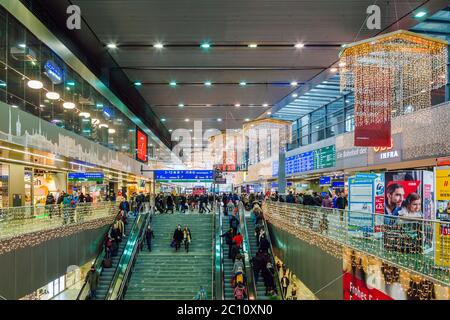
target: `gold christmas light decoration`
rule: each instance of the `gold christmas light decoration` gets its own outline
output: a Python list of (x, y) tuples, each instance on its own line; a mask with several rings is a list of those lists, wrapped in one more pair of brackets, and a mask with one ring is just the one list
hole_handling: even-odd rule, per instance
[(355, 97), (355, 123), (356, 127), (385, 124), (390, 125), (390, 116), (408, 113), (431, 106), (431, 90), (440, 88), (447, 83), (447, 42), (407, 31), (401, 30), (347, 45), (341, 50), (339, 63), (340, 71), (341, 91), (353, 89)]

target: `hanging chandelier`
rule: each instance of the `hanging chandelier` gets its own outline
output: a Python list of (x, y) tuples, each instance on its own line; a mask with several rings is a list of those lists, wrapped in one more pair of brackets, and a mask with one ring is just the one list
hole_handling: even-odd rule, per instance
[(407, 31), (401, 30), (366, 40), (347, 45), (341, 50), (339, 63), (340, 71), (340, 83), (341, 91), (348, 90), (354, 91), (355, 109), (355, 146), (375, 147), (380, 146), (389, 146), (391, 141), (390, 121), (393, 114), (399, 115), (431, 107), (431, 90), (437, 89), (447, 84), (447, 42)]

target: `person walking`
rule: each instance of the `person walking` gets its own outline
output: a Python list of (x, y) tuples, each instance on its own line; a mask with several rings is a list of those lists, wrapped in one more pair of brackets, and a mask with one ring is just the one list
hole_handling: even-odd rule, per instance
[(181, 225), (178, 225), (174, 232), (173, 236), (173, 240), (175, 243), (175, 250), (178, 251), (184, 238), (184, 234), (182, 228), (181, 230)]
[(232, 241), (235, 242), (239, 249), (240, 248), (241, 248), (243, 240), (243, 238), (241, 234), (239, 233), (241, 232), (237, 232), (236, 236), (233, 237)]
[(167, 196), (166, 203), (167, 207), (166, 212), (167, 214), (169, 210), (170, 210), (173, 215), (174, 211), (174, 201), (171, 195), (170, 194)]
[(99, 280), (99, 275), (94, 265), (92, 265), (86, 277), (85, 283), (88, 283), (90, 291), (89, 298), (93, 300), (96, 299), (96, 291), (98, 286)]
[(152, 228), (150, 224), (149, 224), (145, 233), (145, 234), (147, 245), (149, 252), (153, 251), (151, 249), (152, 238), (153, 240), (154, 238), (154, 233)]
[(270, 244), (265, 235), (262, 235), (260, 239), (259, 249), (263, 252), (268, 252), (270, 247)]
[(190, 252), (189, 251), (189, 246), (192, 239), (191, 234), (191, 232), (187, 225), (183, 230), (183, 240), (185, 248), (186, 253)]
[(284, 274), (281, 280), (281, 284), (283, 292), (283, 296), (286, 297), (287, 293), (287, 289), (288, 289), (290, 283), (289, 279), (286, 274)]

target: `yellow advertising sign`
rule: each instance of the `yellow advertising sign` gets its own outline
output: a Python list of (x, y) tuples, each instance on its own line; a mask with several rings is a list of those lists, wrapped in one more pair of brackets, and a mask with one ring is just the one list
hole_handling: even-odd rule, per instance
[(449, 229), (448, 225), (441, 224), (436, 222), (435, 227), (436, 240), (435, 245), (435, 257), (436, 265), (450, 267), (450, 240)]
[(436, 170), (436, 200), (450, 200), (450, 170), (438, 170), (440, 169)]

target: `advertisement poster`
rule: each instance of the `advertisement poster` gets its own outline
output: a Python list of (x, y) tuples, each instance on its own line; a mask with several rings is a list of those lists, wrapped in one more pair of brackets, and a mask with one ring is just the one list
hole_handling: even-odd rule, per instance
[(148, 160), (148, 136), (143, 131), (138, 128), (137, 129), (136, 133), (137, 153), (137, 158), (136, 160), (143, 162), (147, 162)]
[(381, 226), (383, 223), (383, 216), (377, 217), (373, 213), (383, 213), (384, 193), (384, 174), (368, 173), (358, 173), (355, 177), (350, 177), (348, 181), (349, 189), (348, 188), (349, 201), (348, 226), (352, 236), (363, 237), (373, 236), (380, 237)]
[(385, 219), (384, 248), (391, 251), (396, 251), (404, 253), (424, 253), (429, 252), (432, 248), (433, 226), (417, 219), (428, 219), (432, 218), (432, 211), (434, 195), (432, 191), (433, 187), (433, 180), (429, 172), (418, 170), (406, 170), (395, 172), (385, 172), (385, 214), (395, 216), (402, 217), (402, 219)]
[(349, 248), (344, 248), (343, 253), (343, 296), (344, 300), (449, 300), (450, 288), (442, 285), (437, 285), (432, 281), (410, 272), (404, 269), (398, 268), (380, 259), (370, 256)]
[(436, 178), (436, 220), (443, 222), (441, 223), (436, 223), (435, 230), (435, 261), (438, 266), (450, 267), (450, 167), (446, 167), (444, 168), (437, 168), (435, 172)]

